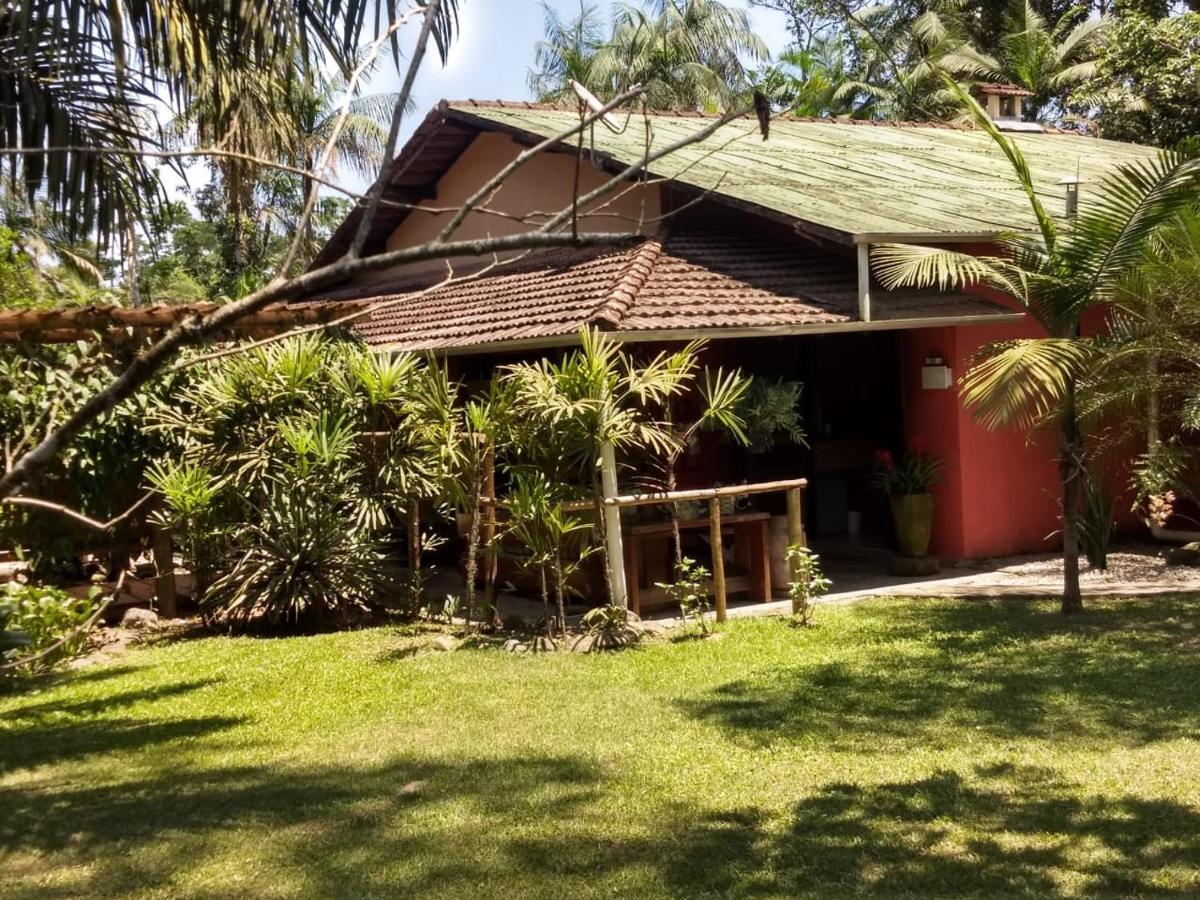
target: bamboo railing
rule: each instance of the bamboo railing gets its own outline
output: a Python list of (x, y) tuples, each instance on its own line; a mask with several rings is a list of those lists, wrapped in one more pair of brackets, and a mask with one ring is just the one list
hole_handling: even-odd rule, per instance
[[(788, 545), (806, 546), (806, 538), (803, 527), (803, 491), (809, 482), (804, 478), (782, 480), (707, 488), (608, 496), (602, 499), (603, 507), (614, 512), (622, 508), (692, 501), (707, 501), (710, 521), (710, 541), (713, 558), (713, 587), (717, 622), (725, 622), (727, 614), (727, 598), (722, 547), (721, 500), (729, 498), (759, 494), (785, 492), (787, 501)], [(618, 564), (624, 574), (624, 555), (621, 533), (618, 527), (614, 538), (611, 528), (606, 536), (610, 572), (614, 572)], [(495, 509), (504, 503), (493, 496), (482, 498), (485, 511), (485, 526), (493, 535), (496, 526)], [(564, 511), (595, 511), (595, 500), (578, 500), (561, 504)], [(614, 601), (623, 606), (624, 596), (614, 597)], [(618, 579), (614, 579), (614, 594)]]

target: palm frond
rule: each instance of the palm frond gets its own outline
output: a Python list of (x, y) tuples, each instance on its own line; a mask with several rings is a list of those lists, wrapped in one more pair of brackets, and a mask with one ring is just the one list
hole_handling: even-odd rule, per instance
[(1027, 293), (1020, 282), (1003, 259), (995, 257), (981, 257), (943, 248), (903, 244), (878, 244), (871, 247), (872, 269), (882, 285), (889, 289), (905, 287), (935, 287), (940, 290), (961, 289), (974, 284), (984, 284), (995, 287), (1019, 299)]
[(979, 423), (990, 430), (1002, 427), (1032, 428), (1046, 417), (1060, 409), (1070, 387), (1084, 369), (1092, 353), (1086, 342), (1068, 338), (1039, 338), (1008, 341), (987, 346), (972, 361), (962, 380), (962, 398)]

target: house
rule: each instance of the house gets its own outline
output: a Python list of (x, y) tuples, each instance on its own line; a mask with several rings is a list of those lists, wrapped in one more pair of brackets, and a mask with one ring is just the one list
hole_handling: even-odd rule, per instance
[[(886, 242), (925, 243), (988, 252), (1001, 234), (1034, 228), (1027, 199), (993, 140), (982, 129), (945, 125), (789, 119), (774, 121), (766, 141), (753, 120), (732, 121), (707, 139), (652, 163), (647, 176), (583, 207), (578, 228), (595, 233), (636, 229), (643, 237), (631, 246), (543, 251), (491, 264), (476, 277), (439, 287), (444, 262), (371, 273), (321, 297), (387, 303), (359, 327), (364, 339), (381, 348), (445, 352), (468, 374), (517, 357), (543, 354), (573, 343), (581, 326), (600, 328), (622, 341), (654, 347), (704, 336), (712, 362), (768, 377), (801, 381), (809, 447), (775, 451), (770, 460), (739, 461), (733, 448), (713, 446), (687, 460), (680, 483), (734, 482), (747, 474), (807, 476), (809, 535), (832, 537), (868, 527), (882, 515), (861, 487), (874, 450), (919, 441), (945, 458), (945, 481), (938, 487), (933, 552), (953, 559), (1049, 549), (1047, 538), (1057, 527), (1056, 472), (1051, 443), (1038, 447), (1022, 434), (985, 432), (962, 405), (955, 384), (973, 354), (989, 342), (1037, 334), (1037, 327), (1012, 300), (995, 294), (881, 289), (869, 272), (871, 245)], [(419, 126), (391, 167), (383, 204), (369, 232), (365, 254), (417, 244), (435, 237), (452, 211), (523, 150), (578, 123), (579, 111), (530, 103), (441, 102)], [(708, 124), (703, 115), (638, 113), (588, 127), (581, 145), (566, 141), (519, 167), (494, 196), (462, 223), (459, 239), (527, 230), (570, 202), (576, 182), (583, 196), (654, 148), (665, 147)], [(1067, 215), (1067, 189), (1096, 180), (1115, 167), (1153, 154), (1150, 149), (1027, 126), (996, 99), (1035, 176), (1038, 193), (1053, 215)], [(346, 251), (359, 224), (356, 210), (332, 237), (316, 262), (328, 262)], [(480, 260), (454, 260), (456, 275), (480, 271)]]

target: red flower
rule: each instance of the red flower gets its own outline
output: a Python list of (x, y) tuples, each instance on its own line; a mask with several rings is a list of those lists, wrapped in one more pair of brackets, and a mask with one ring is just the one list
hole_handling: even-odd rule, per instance
[(894, 468), (895, 464), (893, 456), (891, 452), (887, 450), (875, 450), (874, 457), (876, 463), (883, 468), (890, 470)]
[(915, 435), (910, 440), (909, 445), (911, 454), (918, 456), (923, 455), (927, 452), (928, 446), (926, 441), (923, 436)]

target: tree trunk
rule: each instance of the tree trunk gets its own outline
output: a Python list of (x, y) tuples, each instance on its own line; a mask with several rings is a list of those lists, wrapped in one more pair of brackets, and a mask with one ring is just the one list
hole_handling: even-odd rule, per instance
[(563, 576), (561, 556), (556, 550), (554, 562), (554, 586), (558, 613), (560, 638), (566, 640), (566, 631), (565, 620), (566, 616), (565, 605), (565, 586), (563, 582)]
[(1060, 424), (1060, 457), (1059, 468), (1062, 493), (1062, 518), (1064, 581), (1061, 609), (1064, 616), (1084, 611), (1079, 578), (1079, 557), (1078, 524), (1082, 469), (1080, 456), (1082, 451), (1079, 426), (1075, 401), (1075, 388), (1072, 382), (1067, 389)]
[(483, 485), (481, 475), (477, 472), (472, 479), (472, 509), (470, 526), (468, 532), (468, 547), (465, 568), (466, 581), (465, 585), (466, 599), (465, 631), (471, 633), (476, 596), (476, 580), (478, 573), (478, 557), (480, 541), (482, 511), (481, 494)]
[(544, 624), (547, 636), (553, 638), (552, 618), (550, 613), (549, 596), (549, 592), (547, 580), (547, 566), (544, 564), (539, 565), (540, 585), (540, 590), (543, 607), (543, 612)]
[[(304, 245), (301, 269), (310, 260), (310, 254), (314, 253), (315, 235), (313, 221), (313, 215), (308, 215), (304, 223)], [(316, 191), (316, 182), (308, 175), (304, 175), (302, 181), (302, 210), (307, 209), (307, 205), (310, 199)], [(310, 158), (307, 161), (306, 171), (312, 172), (315, 168), (316, 161)]]

